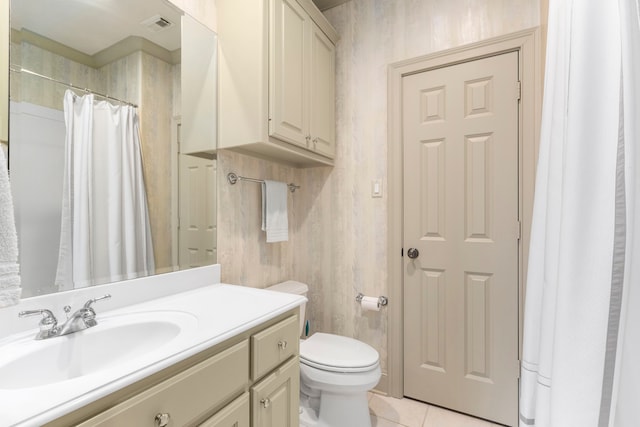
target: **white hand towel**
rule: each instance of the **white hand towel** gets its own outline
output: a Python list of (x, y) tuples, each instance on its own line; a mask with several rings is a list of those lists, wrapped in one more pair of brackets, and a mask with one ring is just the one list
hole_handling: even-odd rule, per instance
[(21, 293), (18, 261), (18, 245), (17, 236), (14, 219), (13, 203), (7, 168), (6, 158), (2, 149), (0, 149), (0, 308), (18, 304)]
[(288, 187), (286, 183), (266, 180), (262, 184), (262, 230), (266, 232), (266, 243), (288, 241), (288, 224), (287, 201), (287, 193)]

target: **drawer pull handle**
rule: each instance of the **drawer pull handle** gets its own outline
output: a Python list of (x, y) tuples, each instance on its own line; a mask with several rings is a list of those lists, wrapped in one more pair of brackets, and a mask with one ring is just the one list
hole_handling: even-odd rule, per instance
[(157, 413), (154, 419), (157, 427), (166, 427), (169, 425), (170, 415), (167, 413)]
[(262, 399), (260, 402), (264, 408), (269, 408), (269, 407), (271, 403), (269, 398), (264, 398), (266, 399)]
[(287, 341), (282, 340), (278, 342), (278, 347), (282, 350), (286, 349), (287, 345)]

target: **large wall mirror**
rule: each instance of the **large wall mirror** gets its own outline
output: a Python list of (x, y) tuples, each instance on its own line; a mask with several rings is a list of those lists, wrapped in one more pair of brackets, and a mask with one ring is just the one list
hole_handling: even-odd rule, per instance
[(216, 36), (213, 32), (165, 0), (92, 1), (78, 0), (11, 0), (10, 65), (9, 163), (18, 232), (23, 298), (209, 264), (216, 263), (216, 164), (215, 155), (216, 127)]

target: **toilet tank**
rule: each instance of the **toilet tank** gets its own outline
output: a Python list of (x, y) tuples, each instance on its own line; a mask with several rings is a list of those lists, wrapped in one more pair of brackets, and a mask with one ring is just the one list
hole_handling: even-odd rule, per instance
[[(307, 299), (308, 289), (308, 285), (297, 281), (290, 280), (283, 282), (264, 288), (268, 290), (286, 293), (299, 295), (303, 296)], [(304, 332), (305, 319), (306, 307), (306, 303), (300, 306), (300, 335), (302, 336)]]

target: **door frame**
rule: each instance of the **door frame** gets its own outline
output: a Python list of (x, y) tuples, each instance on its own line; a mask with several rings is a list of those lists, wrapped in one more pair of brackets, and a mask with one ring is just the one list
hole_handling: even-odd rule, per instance
[(378, 389), (393, 397), (402, 398), (404, 393), (404, 366), (403, 355), (404, 341), (403, 318), (404, 314), (403, 277), (403, 260), (401, 253), (403, 246), (403, 177), (402, 80), (405, 76), (512, 51), (519, 52), (519, 79), (521, 83), (521, 93), (518, 134), (519, 180), (519, 215), (522, 225), (521, 239), (519, 246), (519, 344), (519, 358), (522, 350), (522, 337), (524, 293), (531, 225), (535, 177), (538, 149), (541, 112), (542, 86), (541, 51), (539, 30), (537, 27), (455, 48), (391, 64), (388, 68), (388, 197), (387, 203), (388, 215), (388, 238), (387, 242), (388, 264), (388, 290), (389, 296), (387, 345), (388, 350), (387, 377), (383, 377)]

